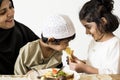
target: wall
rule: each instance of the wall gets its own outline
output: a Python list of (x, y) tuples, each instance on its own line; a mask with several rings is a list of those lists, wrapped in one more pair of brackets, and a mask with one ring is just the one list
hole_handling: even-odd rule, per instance
[[(87, 47), (91, 38), (85, 34), (85, 30), (83, 26), (81, 24), (79, 20), (78, 15), (79, 11), (85, 2), (89, 0), (12, 0), (14, 1), (15, 9), (15, 19), (23, 23), (33, 30), (38, 36), (40, 36), (41, 24), (45, 16), (46, 17), (47, 15), (54, 14), (65, 14), (69, 16), (72, 20), (74, 24), (76, 31), (76, 35), (77, 33), (75, 40), (71, 41), (70, 44), (71, 48), (73, 49), (76, 56), (79, 56), (79, 58), (84, 58), (86, 57), (86, 53)], [(118, 11), (120, 11), (120, 8), (118, 8), (119, 2), (119, 0), (115, 0), (115, 4), (114, 13), (115, 14), (119, 17), (120, 17), (120, 14), (118, 14)], [(115, 33), (119, 38), (120, 36), (120, 28), (118, 28), (115, 32)]]

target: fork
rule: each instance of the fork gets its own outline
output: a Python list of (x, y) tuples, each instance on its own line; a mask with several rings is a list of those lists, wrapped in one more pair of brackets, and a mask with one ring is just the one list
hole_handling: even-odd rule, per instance
[(37, 78), (39, 79), (43, 76), (40, 76), (40, 74), (38, 70), (34, 68), (31, 69), (36, 72), (37, 72)]

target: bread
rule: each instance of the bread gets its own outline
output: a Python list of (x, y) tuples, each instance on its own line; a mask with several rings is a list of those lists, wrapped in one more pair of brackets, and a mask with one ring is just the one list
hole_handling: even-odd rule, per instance
[(71, 60), (72, 58), (72, 56), (71, 56), (73, 52), (74, 51), (70, 49), (72, 48), (68, 47), (65, 49), (65, 51)]

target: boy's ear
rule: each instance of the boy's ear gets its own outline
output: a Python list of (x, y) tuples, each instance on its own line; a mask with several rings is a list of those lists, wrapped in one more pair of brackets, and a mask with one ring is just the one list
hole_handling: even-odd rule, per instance
[(55, 40), (52, 36), (51, 38), (48, 38), (48, 42), (51, 42)]
[(102, 17), (101, 20), (105, 26), (106, 23), (107, 25), (107, 21), (105, 17)]

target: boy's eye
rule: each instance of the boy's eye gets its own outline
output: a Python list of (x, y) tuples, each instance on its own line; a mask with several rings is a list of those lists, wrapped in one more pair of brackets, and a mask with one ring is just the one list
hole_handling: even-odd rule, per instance
[(69, 41), (70, 40), (67, 40), (63, 41), (63, 43), (68, 43)]

